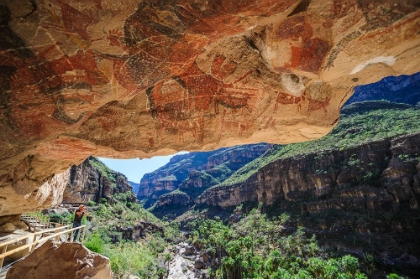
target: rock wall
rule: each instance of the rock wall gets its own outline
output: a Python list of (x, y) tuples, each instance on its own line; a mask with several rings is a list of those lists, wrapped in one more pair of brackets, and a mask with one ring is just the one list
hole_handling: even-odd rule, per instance
[(172, 206), (185, 206), (189, 204), (190, 204), (191, 200), (189, 196), (185, 193), (180, 191), (176, 191), (178, 192), (164, 194), (158, 198), (156, 203), (155, 208), (158, 208)]
[(205, 191), (203, 194), (196, 198), (194, 202), (197, 204), (205, 204), (211, 206), (215, 206), (228, 207), (240, 205), (241, 203), (248, 202), (254, 202), (258, 201), (258, 196), (256, 192), (256, 188), (258, 184), (255, 175), (250, 177), (246, 182), (240, 185), (235, 185), (211, 188)]
[(144, 175), (141, 180), (139, 190), (137, 195), (140, 200), (147, 197), (156, 191), (159, 191), (164, 193), (172, 191), (178, 188), (179, 184), (188, 177), (188, 173), (198, 168), (201, 169), (204, 163), (213, 152), (203, 152), (201, 153), (194, 152), (186, 154), (175, 155), (166, 166), (171, 166), (168, 168), (164, 166), (153, 172)]
[(111, 204), (114, 200), (116, 195), (120, 193), (127, 193), (127, 202), (135, 203), (136, 199), (131, 186), (125, 176), (116, 172), (111, 171), (111, 176), (114, 181), (111, 181), (109, 177), (104, 176), (101, 172), (91, 161), (98, 159), (90, 157), (81, 164), (77, 166), (72, 166), (69, 171), (69, 180), (67, 184), (63, 196), (63, 203), (78, 204), (87, 204), (90, 200), (100, 204), (104, 199)]
[[(165, 205), (176, 205), (179, 200), (179, 205), (184, 205), (188, 201), (192, 201), (206, 189), (219, 183), (230, 176), (235, 171), (261, 155), (273, 146), (269, 144), (262, 143), (260, 144), (239, 146), (227, 148), (223, 148), (212, 152), (192, 152), (188, 154), (181, 155), (156, 171), (145, 175), (141, 180), (139, 194), (149, 193), (145, 206), (150, 208), (158, 199), (157, 208)], [(181, 192), (170, 193), (170, 195), (165, 195), (177, 189), (181, 190)], [(138, 195), (139, 199), (147, 197)]]
[(148, 232), (150, 234), (160, 233), (163, 238), (165, 234), (164, 228), (161, 227), (155, 224), (150, 222), (141, 221), (130, 227), (116, 227), (116, 231), (121, 233), (121, 236), (118, 234), (111, 235), (111, 241), (114, 243), (121, 242), (122, 240), (133, 241), (138, 242), (141, 238), (145, 238)]
[(269, 204), (276, 202), (305, 202), (304, 210), (310, 213), (320, 212), (332, 208), (345, 210), (364, 209), (371, 210), (389, 208), (402, 205), (415, 210), (419, 210), (420, 194), (420, 134), (412, 134), (366, 144), (341, 151), (337, 150), (330, 150), (322, 153), (288, 158), (276, 161), (258, 170), (257, 174), (252, 176), (245, 182), (238, 185), (223, 187), (210, 188), (194, 201), (197, 203), (223, 207), (236, 206), (247, 201), (259, 201)]
[(363, 86), (356, 87), (353, 95), (348, 100), (345, 105), (356, 102), (359, 102), (367, 100), (387, 100), (396, 103), (404, 103), (416, 106), (420, 106), (420, 72), (410, 76), (397, 76), (399, 77), (392, 76), (384, 78), (380, 82)]
[(24, 181), (17, 183), (13, 189), (7, 187), (1, 188), (0, 201), (0, 209), (4, 213), (3, 217), (0, 217), (0, 224), (7, 222), (8, 217), (15, 216), (19, 220), (20, 214), (15, 214), (16, 212), (37, 211), (45, 208), (49, 208), (57, 206), (63, 201), (63, 194), (65, 190), (65, 187), (68, 182), (70, 176), (68, 170), (54, 175), (44, 182), (39, 188), (32, 188), (33, 185)]
[(315, 139), (327, 134), (338, 121), (340, 108), (351, 95), (355, 85), (371, 83), (390, 75), (412, 74), (420, 71), (419, 56), (420, 37), (418, 33), (420, 13), (418, 1), (402, 1), (313, 0), (309, 1), (289, 0), (212, 1), (190, 0), (143, 1), (131, 0), (120, 2), (109, 0), (95, 1), (24, 0), (20, 1), (3, 1), (0, 5), (0, 131), (0, 181), (2, 201), (0, 215), (12, 215), (38, 208), (38, 199), (23, 199), (35, 194), (42, 184), (91, 155), (120, 158), (147, 157), (172, 154), (177, 151), (212, 150), (222, 147), (256, 142), (287, 143)]

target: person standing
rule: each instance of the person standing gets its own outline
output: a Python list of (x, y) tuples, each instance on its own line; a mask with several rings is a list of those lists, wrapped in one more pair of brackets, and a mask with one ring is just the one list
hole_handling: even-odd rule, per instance
[[(85, 205), (79, 205), (79, 208), (76, 210), (73, 222), (73, 229), (82, 225), (82, 219), (84, 216), (88, 216), (88, 209), (83, 206)], [(79, 230), (80, 229), (76, 229), (74, 234), (73, 243), (78, 238)]]

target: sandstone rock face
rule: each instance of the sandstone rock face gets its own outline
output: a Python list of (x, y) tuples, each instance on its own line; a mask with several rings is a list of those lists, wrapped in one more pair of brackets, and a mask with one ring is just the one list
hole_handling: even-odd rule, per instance
[[(114, 196), (120, 193), (128, 193), (126, 202), (136, 202), (136, 198), (132, 190), (132, 188), (127, 179), (123, 174), (115, 172), (110, 173), (108, 177), (102, 175), (101, 172), (93, 163), (98, 159), (90, 157), (78, 166), (72, 166), (68, 173), (68, 183), (64, 185), (65, 189), (63, 195), (63, 203), (85, 204), (92, 200), (97, 203), (101, 203), (103, 198), (104, 199), (111, 204), (114, 200)], [(114, 181), (110, 181), (111, 178)]]
[(258, 201), (258, 196), (255, 190), (257, 186), (256, 175), (253, 175), (244, 183), (240, 185), (236, 185), (221, 187), (212, 188), (206, 191), (196, 199), (195, 198), (195, 203), (200, 204), (205, 204), (213, 206), (230, 207), (239, 205), (244, 202), (254, 202)]
[(47, 241), (46, 243), (36, 249), (28, 256), (24, 259), (14, 264), (10, 270), (6, 273), (6, 278), (15, 279), (24, 279), (28, 278), (37, 279), (46, 279), (67, 278), (82, 279), (86, 278), (95, 279), (112, 279), (112, 274), (109, 259), (96, 253), (90, 251), (81, 244), (71, 243), (65, 243), (57, 244), (51, 241)]
[(173, 192), (175, 193), (170, 193), (160, 196), (157, 201), (156, 204), (155, 208), (158, 208), (166, 206), (183, 206), (188, 205), (191, 201), (190, 197), (185, 193), (181, 192)]
[[(370, 143), (341, 151), (333, 150), (319, 154), (310, 154), (303, 156), (288, 158), (276, 161), (262, 168), (242, 184), (225, 187), (212, 188), (203, 193), (195, 202), (209, 205), (226, 207), (239, 205), (243, 202), (254, 202), (259, 201), (269, 204), (276, 202), (296, 202), (316, 198), (315, 202), (304, 204), (304, 210), (310, 213), (315, 213), (330, 209), (351, 210), (359, 209), (374, 210), (391, 210), (393, 206), (406, 205), (411, 209), (418, 210), (420, 199), (420, 167), (416, 160), (409, 160), (409, 158), (416, 158), (420, 152), (420, 134), (412, 134)], [(380, 178), (371, 180), (376, 176)]]
[[(140, 183), (140, 187), (138, 197), (140, 199), (146, 198), (145, 207), (149, 207), (157, 201), (156, 206), (160, 207), (168, 205), (185, 205), (194, 199), (208, 188), (221, 182), (228, 177), (235, 171), (261, 155), (271, 148), (271, 144), (260, 143), (256, 144), (224, 148), (209, 152), (191, 152), (187, 154), (179, 155), (174, 156), (168, 164), (151, 173), (145, 174)], [(148, 196), (144, 195), (148, 192)]]
[(132, 226), (126, 227), (122, 227), (118, 226), (114, 229), (118, 232), (122, 234), (114, 234), (110, 235), (112, 243), (120, 242), (124, 240), (139, 242), (140, 238), (145, 238), (147, 234), (152, 234), (159, 233), (163, 238), (165, 234), (164, 228), (157, 225), (153, 223), (145, 221), (140, 221)]
[(338, 120), (340, 107), (352, 95), (354, 85), (370, 83), (390, 75), (410, 74), (420, 71), (419, 56), (419, 1), (398, 1), (315, 0), (310, 1), (288, 0), (211, 1), (191, 0), (142, 1), (130, 0), (119, 3), (111, 0), (93, 1), (68, 0), (24, 0), (19, 1), (3, 1), (0, 5), (0, 131), (0, 179), (2, 202), (0, 215), (11, 215), (38, 208), (39, 199), (31, 198), (20, 202), (20, 209), (12, 206), (19, 199), (34, 195), (42, 184), (74, 164), (79, 164), (90, 155), (126, 158), (166, 155), (182, 150), (208, 150), (230, 145), (261, 142), (287, 143), (318, 138), (328, 133)]
[[(64, 190), (69, 178), (69, 170), (53, 175), (39, 187), (34, 187), (34, 184), (25, 180), (19, 181), (13, 188), (7, 187), (2, 188), (0, 199), (0, 209), (3, 214), (7, 216), (17, 216), (16, 212), (22, 213), (28, 211), (34, 211), (59, 205), (62, 202)], [(1, 224), (3, 222), (4, 216), (0, 221)]]
[(106, 182), (104, 182), (99, 171), (90, 164), (89, 160), (85, 160), (78, 166), (73, 165), (69, 171), (69, 181), (66, 186), (66, 189), (63, 194), (63, 203), (86, 203), (91, 200), (93, 201), (97, 201), (98, 196), (102, 196), (103, 189)]
[[(213, 153), (214, 152), (204, 152), (200, 154), (192, 153), (176, 155), (168, 162), (174, 166), (169, 169), (162, 167), (154, 172), (144, 175), (140, 182), (139, 190), (136, 196), (140, 199), (146, 198), (157, 190), (161, 192), (160, 194), (166, 193), (174, 190), (185, 180), (188, 175), (188, 173), (200, 166), (199, 170), (205, 166), (202, 166)], [(155, 194), (157, 199), (160, 196)]]

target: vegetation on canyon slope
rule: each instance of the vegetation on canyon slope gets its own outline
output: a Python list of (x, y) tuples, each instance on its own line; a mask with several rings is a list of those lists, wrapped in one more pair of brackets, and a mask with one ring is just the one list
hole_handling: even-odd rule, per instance
[[(173, 244), (180, 241), (179, 225), (175, 222), (171, 223), (160, 220), (148, 211), (138, 204), (127, 206), (122, 193), (115, 198), (115, 202), (111, 204), (105, 202), (97, 205), (91, 202), (89, 220), (83, 219), (88, 228), (87, 234), (83, 244), (92, 251), (104, 255), (110, 259), (111, 267), (114, 274), (114, 278), (128, 278), (129, 275), (139, 276), (141, 278), (161, 278), (166, 273), (165, 264), (168, 259), (169, 251)], [(139, 241), (135, 241), (130, 229), (141, 222), (151, 223), (155, 226), (163, 229), (164, 235), (159, 231), (149, 230), (144, 235)], [(61, 218), (70, 224), (72, 219), (71, 216), (65, 215)], [(130, 231), (129, 235), (124, 235), (124, 231)], [(56, 213), (52, 216), (57, 218)]]
[[(130, 191), (126, 192), (116, 192), (109, 197), (100, 199), (98, 204), (93, 201), (88, 201), (89, 217), (83, 219), (83, 223), (87, 225), (88, 230), (83, 244), (92, 251), (102, 254), (110, 259), (111, 267), (114, 274), (114, 278), (128, 278), (129, 275), (135, 275), (141, 278), (159, 278), (166, 273), (165, 265), (171, 244), (179, 241), (179, 228), (175, 222), (171, 224), (156, 218), (153, 214), (146, 210), (139, 204), (132, 202), (133, 193)], [(88, 159), (90, 163), (101, 175), (109, 180), (112, 188), (116, 188), (117, 179), (126, 179), (124, 175), (109, 168), (96, 158), (90, 157)], [(61, 221), (71, 225), (74, 215), (66, 212), (61, 214), (51, 213), (49, 217), (58, 222)], [(141, 226), (144, 233), (139, 241), (136, 241), (133, 228)], [(146, 224), (151, 224), (152, 228), (148, 228)], [(163, 229), (164, 235), (158, 230)]]
[(262, 203), (256, 208), (252, 209), (247, 215), (234, 225), (227, 225), (220, 219), (205, 219), (199, 218), (188, 224), (192, 229), (189, 241), (195, 246), (211, 253), (212, 264), (210, 275), (214, 278), (256, 278), (260, 279), (315, 278), (369, 278), (360, 269), (359, 260), (353, 256), (347, 255), (340, 257), (332, 257), (323, 249), (317, 243), (315, 235), (308, 237), (303, 227), (299, 227), (295, 232), (286, 234), (284, 225), (288, 218), (288, 214), (282, 214), (274, 218), (268, 218), (262, 211)]
[[(353, 278), (360, 279), (369, 277), (375, 267), (372, 257), (366, 254), (362, 260), (350, 255), (331, 255), (326, 249), (319, 245), (315, 235), (310, 235), (302, 226), (292, 232), (285, 226), (291, 216), (285, 213), (276, 216), (263, 213), (264, 207), (260, 204), (247, 213), (243, 213), (243, 218), (237, 223), (230, 225), (217, 217), (213, 219), (199, 217), (185, 224), (190, 232), (187, 242), (208, 255), (211, 262), (211, 266), (208, 273), (211, 278), (227, 278), (231, 279), (242, 278), (269, 279), (282, 278)], [(130, 275), (135, 275), (141, 278), (164, 278), (167, 273), (167, 263), (173, 256), (173, 246), (182, 240), (178, 222), (174, 221), (170, 223), (158, 219), (138, 205), (131, 208), (120, 202), (112, 204), (100, 204), (92, 213), (92, 219), (88, 222), (89, 232), (84, 244), (88, 249), (109, 257), (115, 278), (126, 278)], [(165, 228), (165, 237), (156, 232), (148, 234), (138, 241), (123, 238), (121, 234), (115, 230), (116, 227), (132, 225), (141, 220), (147, 220)], [(392, 273), (386, 277), (395, 279), (404, 278)], [(115, 234), (119, 234), (118, 241), (111, 241)], [(243, 209), (240, 205), (235, 211), (242, 213)]]
[[(126, 278), (130, 273), (141, 278), (157, 278), (166, 273), (164, 266), (165, 258), (172, 243), (178, 240), (179, 232), (178, 228), (171, 225), (158, 219), (139, 205), (135, 205), (130, 209), (123, 204), (117, 203), (113, 205), (101, 204), (98, 209), (93, 213), (91, 233), (85, 242), (85, 246), (94, 251), (102, 254), (106, 256), (110, 259), (112, 269), (116, 278)], [(164, 236), (157, 231), (148, 233), (143, 238), (136, 242), (132, 239), (124, 239), (121, 232), (114, 229), (132, 227), (140, 221), (145, 221), (153, 223), (160, 227), (164, 228), (165, 234)]]

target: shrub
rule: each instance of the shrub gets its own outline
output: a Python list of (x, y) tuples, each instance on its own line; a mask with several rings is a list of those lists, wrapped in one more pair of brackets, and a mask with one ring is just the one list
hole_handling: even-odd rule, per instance
[(104, 242), (101, 237), (98, 233), (93, 233), (84, 243), (84, 245), (93, 252), (102, 253), (103, 251)]
[(386, 278), (389, 279), (405, 279), (405, 277), (400, 276), (394, 273), (389, 274)]
[(88, 202), (88, 206), (95, 206), (96, 204), (96, 202), (91, 200)]

